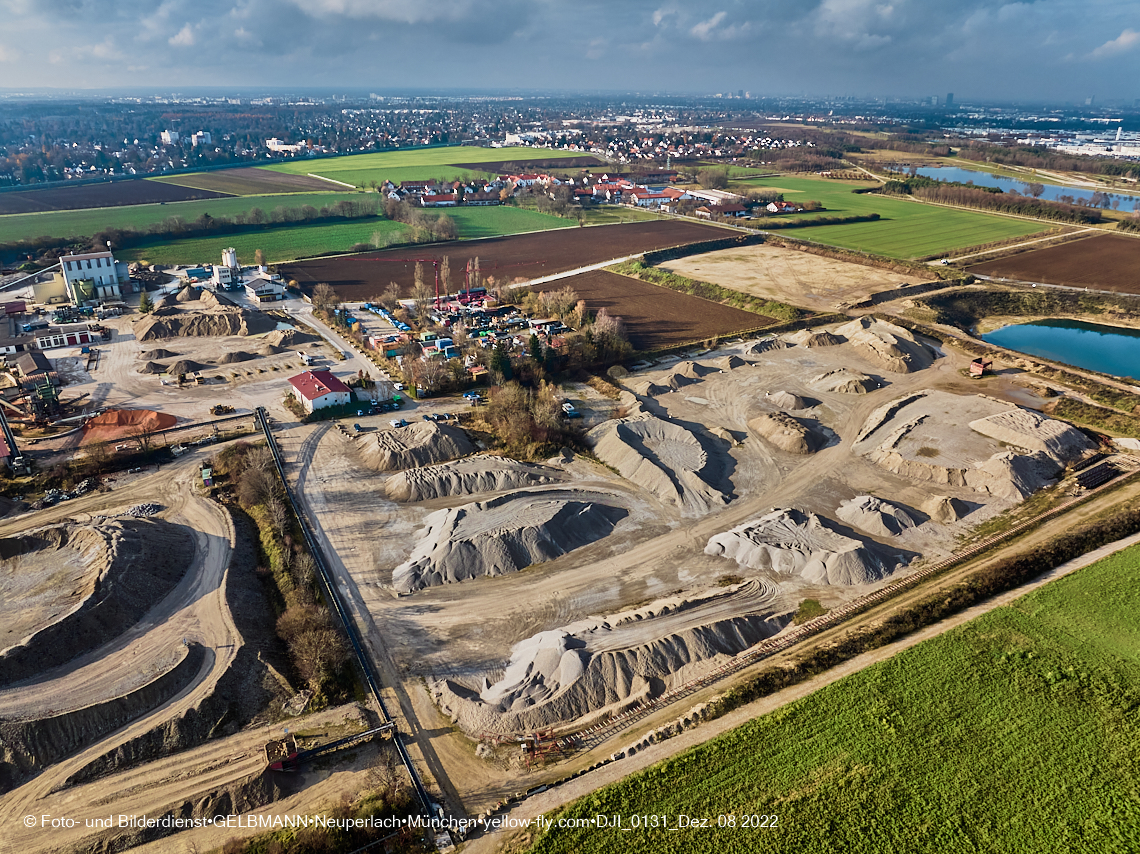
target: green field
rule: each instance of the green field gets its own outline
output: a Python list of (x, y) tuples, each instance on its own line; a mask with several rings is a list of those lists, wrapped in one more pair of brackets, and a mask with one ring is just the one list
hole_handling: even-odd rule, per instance
[(48, 236), (57, 237), (90, 236), (107, 227), (122, 228), (132, 227), (141, 229), (175, 216), (191, 222), (206, 212), (215, 217), (230, 217), (257, 207), (268, 213), (278, 207), (298, 208), (307, 204), (319, 208), (343, 199), (357, 200), (363, 197), (358, 192), (279, 194), (127, 206), (69, 211), (58, 211), (0, 216), (0, 241), (4, 242)]
[(790, 202), (819, 200), (827, 210), (819, 214), (801, 214), (796, 216), (809, 219), (825, 216), (846, 216), (878, 213), (883, 219), (874, 222), (795, 229), (785, 232), (790, 237), (798, 237), (850, 249), (901, 258), (916, 258), (1043, 231), (1051, 227), (1046, 223), (924, 204), (904, 199), (867, 194), (854, 194), (850, 190), (859, 185), (834, 180), (781, 176), (735, 183), (732, 187), (742, 190), (770, 187), (784, 191), (785, 200)]
[[(126, 261), (143, 260), (163, 264), (188, 264), (208, 262), (220, 257), (221, 250), (233, 245), (243, 263), (251, 263), (256, 249), (262, 248), (271, 264), (327, 253), (348, 252), (358, 243), (375, 243), (373, 235), (392, 235), (395, 240), (409, 229), (406, 225), (380, 218), (349, 222), (281, 227), (260, 232), (157, 242), (151, 246), (115, 250), (116, 257)], [(509, 207), (439, 209), (432, 212), (445, 213), (455, 220), (460, 238), (467, 239), (506, 235), (524, 232), (576, 227), (578, 221)]]
[[(936, 853), (1137, 852), (1140, 848), (1140, 703), (1140, 547), (1134, 547), (1048, 585), (967, 624), (830, 685), (805, 698), (575, 803), (563, 815), (582, 818), (605, 815), (650, 815), (709, 817), (712, 828), (679, 830), (553, 830), (537, 840), (531, 852), (753, 852)], [(717, 829), (717, 815), (778, 815), (775, 829)]]
[(307, 159), (261, 167), (266, 169), (300, 175), (314, 174), (363, 187), (370, 181), (380, 182), (390, 180), (398, 184), (402, 181), (440, 178), (453, 179), (490, 176), (496, 173), (463, 169), (451, 165), (457, 163), (483, 163), (503, 161), (520, 162), (553, 158), (586, 157), (591, 155), (562, 151), (511, 147), (507, 148), (491, 148), (455, 146), (437, 148), (389, 151), (313, 160)]

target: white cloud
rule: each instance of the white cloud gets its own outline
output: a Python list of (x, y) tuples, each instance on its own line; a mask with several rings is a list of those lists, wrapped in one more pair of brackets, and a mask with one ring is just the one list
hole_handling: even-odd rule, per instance
[(177, 46), (191, 46), (195, 44), (195, 37), (191, 25), (187, 22), (177, 34), (168, 39), (169, 44)]
[(1096, 59), (1113, 56), (1127, 52), (1134, 48), (1140, 41), (1140, 32), (1130, 29), (1125, 29), (1118, 37), (1103, 44), (1091, 52), (1090, 57)]
[(337, 15), (358, 19), (375, 18), (399, 23), (414, 24), (427, 22), (457, 20), (462, 18), (472, 11), (472, 0), (385, 0), (292, 0), (302, 11), (314, 17)]
[(712, 31), (724, 20), (727, 15), (726, 11), (720, 11), (711, 18), (707, 20), (694, 25), (691, 30), (691, 34), (702, 40), (706, 41), (710, 40)]
[(19, 51), (1, 44), (0, 45), (0, 62), (15, 62), (20, 59), (21, 55)]

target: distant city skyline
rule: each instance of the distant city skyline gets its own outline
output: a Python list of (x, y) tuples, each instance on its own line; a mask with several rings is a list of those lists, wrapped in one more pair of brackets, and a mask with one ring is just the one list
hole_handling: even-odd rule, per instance
[(956, 100), (1133, 101), (1140, 93), (1140, 0), (1042, 0), (1018, 3), (977, 0), (729, 0), (713, 4), (683, 4), (669, 0), (631, 0), (616, 5), (593, 0), (432, 0), (167, 0), (160, 4), (127, 0), (111, 5), (88, 0), (0, 0), (5, 26), (0, 45), (0, 88), (86, 89), (128, 87), (350, 87), (354, 89), (516, 88), (693, 93), (749, 91), (755, 96), (939, 97), (954, 91)]

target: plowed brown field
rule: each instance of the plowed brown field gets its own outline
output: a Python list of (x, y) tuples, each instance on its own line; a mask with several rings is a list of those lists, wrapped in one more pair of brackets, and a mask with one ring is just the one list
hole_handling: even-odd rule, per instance
[(972, 273), (1024, 281), (1140, 294), (1140, 239), (1106, 234), (974, 265), (967, 269)]
[(594, 313), (604, 307), (610, 315), (620, 316), (625, 322), (631, 344), (638, 350), (659, 349), (755, 329), (777, 322), (772, 318), (716, 303), (639, 280), (602, 270), (597, 270), (562, 279), (544, 287), (539, 285), (535, 290), (570, 287), (586, 302), (588, 310)]
[[(482, 275), (490, 286), (514, 283), (648, 251), (730, 236), (731, 232), (718, 227), (677, 221), (654, 221), (615, 225), (566, 229), (473, 241), (458, 241), (279, 265), (279, 271), (285, 279), (295, 279), (305, 293), (310, 294), (317, 283), (329, 283), (344, 301), (368, 300), (383, 293), (390, 281), (399, 284), (403, 296), (410, 295), (416, 259), (436, 260), (448, 255), (454, 291), (463, 286), (463, 272), (469, 259), (479, 258)], [(432, 266), (429, 262), (425, 267), (425, 280), (434, 282)]]
[(0, 193), (0, 215), (70, 210), (220, 198), (228, 198), (231, 194), (139, 179), (110, 183), (57, 187)]

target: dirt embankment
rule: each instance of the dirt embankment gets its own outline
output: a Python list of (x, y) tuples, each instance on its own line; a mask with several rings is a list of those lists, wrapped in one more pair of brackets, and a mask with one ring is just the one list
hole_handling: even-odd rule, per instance
[(191, 643), (179, 663), (151, 682), (121, 697), (53, 717), (27, 721), (0, 721), (0, 793), (11, 790), (22, 781), (164, 703), (190, 684), (201, 668), (208, 654), (204, 647)]
[[(0, 686), (30, 678), (62, 664), (113, 639), (133, 625), (182, 579), (194, 556), (194, 537), (186, 527), (157, 519), (122, 519), (96, 526), (69, 528), (66, 537), (96, 548), (96, 538), (103, 540), (104, 565), (84, 603), (63, 620), (43, 628), (21, 645), (9, 649), (0, 658)], [(35, 535), (19, 538), (18, 544), (5, 540), (4, 552), (25, 549), (37, 551), (57, 549), (68, 542), (61, 529), (56, 529), (56, 535), (44, 540)]]
[(68, 786), (88, 781), (112, 772), (196, 746), (212, 737), (233, 733), (252, 722), (273, 703), (285, 699), (286, 693), (275, 675), (286, 671), (286, 656), (273, 630), (275, 618), (261, 581), (257, 577), (256, 530), (248, 517), (239, 512), (232, 512), (236, 541), (225, 583), (226, 602), (240, 636), (239, 649), (232, 665), (198, 706), (101, 756), (70, 776), (66, 782)]

